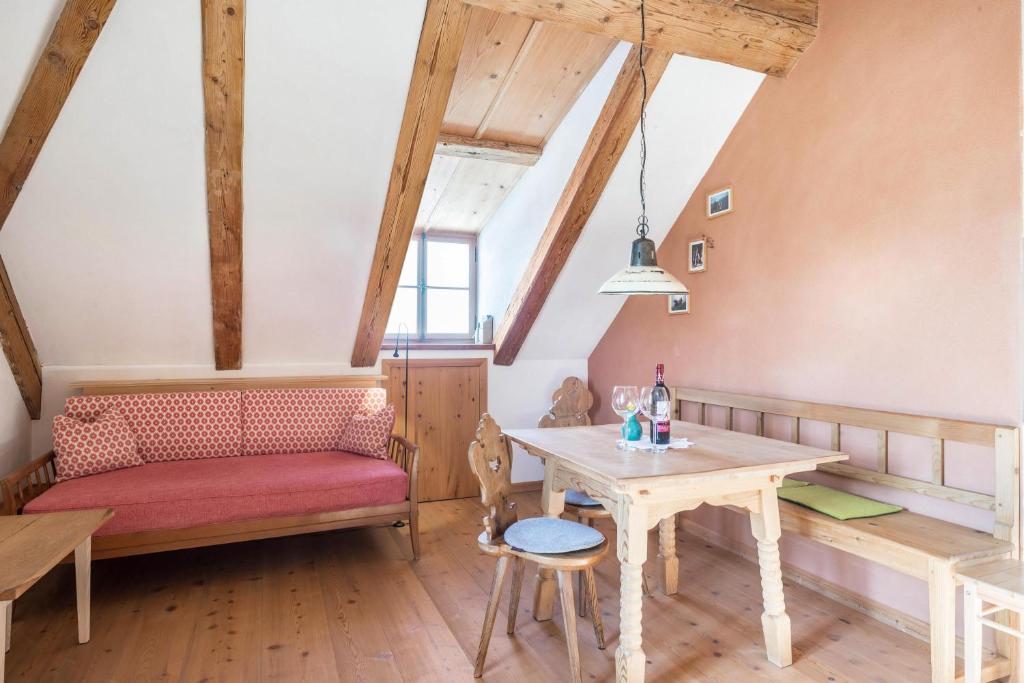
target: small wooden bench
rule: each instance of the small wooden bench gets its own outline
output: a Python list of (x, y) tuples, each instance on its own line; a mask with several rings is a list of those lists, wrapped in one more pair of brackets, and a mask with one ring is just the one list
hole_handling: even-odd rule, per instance
[[(789, 419), (789, 440), (799, 443), (802, 420), (829, 425), (831, 449), (841, 451), (843, 426), (877, 431), (875, 469), (840, 463), (825, 464), (818, 469), (829, 474), (993, 511), (992, 534), (907, 511), (881, 517), (842, 521), (791, 503), (779, 501), (783, 529), (929, 582), (929, 602), (932, 681), (946, 683), (956, 678), (956, 636), (955, 632), (956, 568), (975, 561), (1019, 556), (1020, 531), (1019, 520), (1020, 489), (1019, 484), (1020, 437), (1018, 428), (996, 425), (705, 390), (678, 387), (672, 389), (675, 419), (696, 421), (708, 425), (712, 406), (721, 409), (725, 427), (733, 430), (737, 410), (753, 413), (753, 430), (765, 437), (766, 415)], [(996, 489), (994, 496), (950, 486), (945, 483), (946, 441), (993, 448)], [(889, 472), (890, 433), (931, 439), (931, 481), (924, 481)], [(988, 661), (983, 677), (986, 682), (1009, 674), (1013, 639), (998, 638), (998, 658)]]

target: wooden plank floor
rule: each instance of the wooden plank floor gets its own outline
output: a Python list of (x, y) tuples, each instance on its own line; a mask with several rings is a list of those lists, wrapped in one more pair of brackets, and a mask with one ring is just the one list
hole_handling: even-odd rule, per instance
[[(355, 530), (97, 562), (94, 567), (92, 642), (76, 645), (73, 570), (60, 566), (15, 604), (12, 645), (7, 661), (7, 681), (211, 681), (472, 681), (472, 665), (495, 561), (475, 550), (482, 508), (469, 499), (422, 505), (423, 558), (409, 563), (405, 529)], [(760, 585), (756, 566), (730, 553), (681, 533), (680, 595), (664, 597), (657, 562), (649, 561), (646, 569), (655, 595), (644, 600), (644, 645), (649, 659), (647, 681), (743, 681), (928, 681), (928, 652), (926, 644), (797, 585), (786, 585), (787, 607), (793, 622), (794, 666), (780, 671), (764, 658), (760, 627)], [(483, 681), (565, 681), (568, 673), (560, 611), (550, 623), (531, 619), (533, 571), (528, 569), (516, 636), (504, 635), (507, 601), (503, 599)], [(598, 651), (588, 623), (578, 624), (585, 681), (611, 681), (614, 677), (614, 650), (618, 638), (617, 565), (611, 556), (598, 569), (598, 585), (609, 649)], [(517, 495), (523, 516), (539, 514), (536, 494)], [(656, 537), (651, 535), (650, 557), (656, 557)]]

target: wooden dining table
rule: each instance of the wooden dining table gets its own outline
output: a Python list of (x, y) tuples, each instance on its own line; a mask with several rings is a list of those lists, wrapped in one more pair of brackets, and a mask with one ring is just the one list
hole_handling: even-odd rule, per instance
[[(617, 556), (620, 562), (620, 632), (616, 655), (616, 680), (634, 683), (644, 680), (646, 660), (642, 641), (642, 569), (648, 552), (648, 531), (660, 523), (661, 555), (675, 559), (675, 514), (703, 505), (730, 506), (748, 511), (757, 546), (763, 598), (762, 624), (768, 660), (782, 668), (792, 663), (790, 618), (786, 615), (778, 540), (781, 534), (777, 489), (786, 475), (815, 469), (820, 464), (848, 459), (846, 454), (692, 423), (672, 421), (672, 438), (687, 437), (694, 445), (661, 453), (617, 450), (619, 425), (504, 430), (504, 435), (527, 452), (544, 460), (545, 470), (541, 507), (548, 518), (562, 515), (566, 489), (577, 489), (598, 500), (613, 516), (617, 529)], [(534, 618), (540, 620), (551, 619), (555, 595), (555, 580), (550, 572), (540, 571), (534, 601)]]

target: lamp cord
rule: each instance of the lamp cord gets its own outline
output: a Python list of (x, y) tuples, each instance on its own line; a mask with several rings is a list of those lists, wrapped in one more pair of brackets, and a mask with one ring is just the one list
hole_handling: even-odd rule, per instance
[(647, 151), (646, 140), (646, 108), (648, 92), (648, 88), (644, 60), (644, 46), (646, 34), (645, 15), (645, 0), (640, 0), (640, 23), (641, 29), (639, 59), (639, 63), (642, 86), (642, 99), (640, 117), (640, 170), (639, 183), (641, 210), (636, 231), (637, 235), (641, 238), (646, 238), (649, 230), (648, 221), (646, 213), (646, 191), (645, 172)]

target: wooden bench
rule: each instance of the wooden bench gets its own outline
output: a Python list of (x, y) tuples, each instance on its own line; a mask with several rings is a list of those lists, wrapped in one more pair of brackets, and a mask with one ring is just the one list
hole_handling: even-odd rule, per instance
[[(994, 516), (992, 534), (907, 511), (881, 517), (842, 521), (785, 501), (779, 501), (783, 529), (880, 564), (928, 582), (932, 681), (946, 683), (956, 679), (956, 566), (994, 558), (1019, 557), (1020, 530), (1019, 525), (1020, 490), (1019, 481), (1020, 437), (1018, 428), (997, 425), (697, 389), (678, 387), (672, 389), (674, 418), (684, 420), (696, 413), (694, 422), (708, 424), (711, 407), (721, 408), (726, 429), (733, 429), (738, 410), (753, 413), (753, 431), (764, 437), (766, 418), (774, 415), (789, 421), (789, 441), (799, 442), (802, 421), (828, 424), (831, 449), (842, 450), (843, 427), (853, 427), (877, 432), (874, 469), (843, 463), (823, 464), (819, 469), (828, 474), (918, 494), (991, 511)], [(946, 485), (946, 441), (993, 448), (996, 492), (992, 495)], [(931, 480), (923, 481), (892, 473), (889, 469), (890, 433), (931, 439)], [(998, 638), (998, 658), (988, 661), (983, 677), (986, 682), (1009, 674), (1013, 643), (1011, 638)]]

